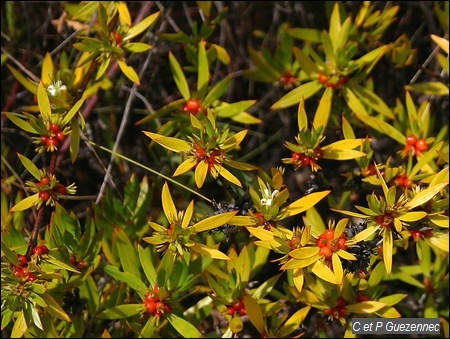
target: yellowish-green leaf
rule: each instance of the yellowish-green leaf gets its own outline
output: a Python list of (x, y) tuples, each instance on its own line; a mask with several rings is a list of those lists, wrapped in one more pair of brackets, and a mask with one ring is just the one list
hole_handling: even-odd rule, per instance
[(191, 144), (186, 141), (172, 137), (168, 137), (164, 136), (154, 133), (146, 131), (143, 131), (143, 133), (156, 142), (166, 148), (172, 151), (177, 152), (186, 152), (190, 150), (191, 148)]
[(319, 260), (317, 261), (316, 261), (311, 270), (312, 272), (320, 278), (333, 284), (339, 284), (339, 282), (336, 277), (332, 270), (321, 261)]
[(425, 83), (418, 83), (406, 85), (404, 87), (405, 90), (409, 91), (413, 91), (423, 93), (429, 95), (436, 95), (440, 96), (440, 95), (444, 96), (444, 95), (448, 96), (449, 94), (449, 89), (444, 83), (438, 82), (427, 82)]
[(377, 226), (370, 226), (368, 227), (364, 230), (355, 235), (354, 240), (356, 242), (362, 241), (367, 239), (379, 229), (379, 228), (378, 224)]
[(427, 216), (427, 213), (423, 211), (415, 211), (411, 212), (408, 212), (402, 215), (398, 216), (398, 219), (402, 221), (408, 222), (412, 222), (417, 221)]
[(356, 256), (344, 250), (340, 249), (338, 249), (335, 253), (342, 258), (348, 260), (357, 260)]
[(263, 121), (261, 119), (257, 118), (246, 112), (240, 112), (240, 113), (233, 115), (231, 118), (233, 121), (247, 125), (255, 124), (259, 124)]
[(386, 307), (374, 312), (374, 313), (380, 317), (383, 318), (399, 318), (403, 316), (393, 307)]
[(317, 67), (315, 63), (303, 50), (298, 47), (294, 46), (292, 50), (296, 59), (301, 66), (302, 64), (302, 70), (304, 70), (309, 76), (313, 73), (319, 73), (319, 69)]
[[(217, 53), (217, 57), (220, 61), (226, 65), (228, 65), (229, 64), (231, 60), (229, 55), (226, 49), (219, 45), (215, 44), (211, 44), (211, 47), (215, 49)], [(200, 3), (204, 3), (206, 2), (200, 1)]]
[(153, 47), (150, 45), (145, 43), (135, 42), (133, 43), (128, 43), (122, 46), (123, 49), (131, 53), (142, 53), (147, 51), (151, 49)]
[(188, 157), (184, 162), (179, 165), (173, 174), (174, 177), (185, 173), (193, 169), (195, 165), (196, 165), (198, 160), (194, 157)]
[(447, 54), (449, 54), (449, 40), (438, 36), (433, 34), (430, 35), (430, 36), (433, 41)]
[[(242, 320), (240, 316), (234, 316), (231, 320), (229, 324), (229, 327), (232, 332), (236, 334), (237, 333), (241, 332), (243, 329), (244, 328)], [(230, 338), (232, 338), (231, 335)], [(234, 335), (233, 337), (235, 337)]]
[(177, 221), (177, 211), (170, 192), (167, 182), (165, 182), (162, 189), (162, 196), (161, 194), (162, 205), (163, 209), (169, 223), (173, 223), (173, 222)]
[(11, 208), (11, 212), (16, 212), (25, 210), (37, 204), (40, 198), (39, 197), (39, 193), (37, 193), (24, 199), (19, 202)]
[(383, 238), (383, 245), (382, 243), (383, 251), (383, 258), (387, 274), (389, 275), (391, 273), (392, 269), (392, 265), (393, 257), (392, 259), (393, 247), (393, 238), (392, 229), (389, 228), (384, 231)]
[(434, 186), (430, 186), (424, 190), (423, 190), (413, 197), (410, 201), (406, 203), (404, 207), (410, 210), (418, 206), (426, 203), (448, 185), (448, 181)]
[(138, 74), (135, 71), (132, 67), (127, 65), (124, 61), (118, 60), (117, 61), (117, 62), (123, 74), (130, 80), (134, 83), (138, 85), (140, 85), (140, 82)]
[(343, 276), (344, 278), (344, 273), (340, 257), (335, 251), (332, 255), (332, 265), (334, 273), (335, 276), (338, 283), (338, 284), (342, 284)]
[(245, 293), (243, 297), (246, 312), (250, 321), (261, 334), (265, 331), (264, 321), (262, 312), (261, 307), (258, 303), (252, 296), (247, 293)]
[(303, 247), (295, 249), (290, 252), (289, 251), (289, 256), (293, 258), (300, 259), (304, 259), (312, 257), (317, 255), (319, 251), (319, 248), (314, 246), (315, 247)]
[(210, 77), (208, 60), (207, 59), (205, 47), (205, 41), (203, 40), (198, 43), (198, 69), (197, 76), (198, 74), (197, 85), (197, 95), (200, 100), (204, 98), (208, 87), (209, 77)]
[(295, 201), (285, 208), (286, 218), (303, 212), (317, 204), (321, 200), (330, 194), (331, 190), (328, 190), (320, 192), (315, 192), (301, 198)]
[(273, 232), (266, 230), (262, 228), (251, 227), (247, 227), (248, 232), (259, 239), (266, 241), (270, 241), (274, 240), (274, 236)]
[(203, 336), (192, 323), (178, 316), (174, 313), (173, 314), (172, 312), (167, 315), (167, 319), (170, 323), (176, 330), (179, 334), (185, 338), (199, 338), (203, 337)]
[(205, 219), (204, 219), (197, 223), (193, 226), (196, 233), (210, 230), (223, 225), (227, 223), (234, 216), (235, 216), (238, 211), (232, 211), (230, 212), (223, 213), (216, 215), (214, 215)]
[(224, 162), (227, 165), (233, 168), (246, 171), (257, 170), (258, 168), (258, 167), (244, 162), (236, 161), (229, 159), (225, 159)]
[(273, 109), (278, 109), (290, 107), (299, 103), (301, 98), (308, 99), (319, 91), (323, 86), (318, 80), (314, 80), (301, 85), (286, 94), (271, 106), (270, 109), (275, 110)]
[(54, 79), (54, 66), (52, 58), (50, 53), (48, 52), (47, 51), (42, 64), (41, 75), (41, 80), (43, 84), (47, 87), (53, 83)]
[(142, 304), (124, 304), (122, 305), (118, 305), (111, 308), (105, 310), (96, 316), (99, 318), (102, 319), (112, 319), (110, 320), (127, 318), (140, 313), (144, 311), (146, 307)]
[(366, 153), (356, 150), (350, 150), (352, 149), (346, 150), (329, 148), (326, 152), (325, 150), (323, 156), (324, 159), (343, 160), (348, 160), (361, 157), (366, 156)]
[(10, 334), (11, 338), (21, 338), (27, 330), (28, 328), (25, 318), (23, 310), (19, 311), (18, 312), (17, 317), (14, 322), (14, 325), (12, 329)]
[(131, 18), (126, 2), (122, 2), (120, 1), (116, 3), (118, 12), (119, 13), (119, 17), (121, 24), (127, 24), (125, 25), (130, 26), (132, 25)]
[(293, 281), (296, 288), (299, 292), (301, 292), (304, 284), (304, 274), (303, 269), (293, 269), (292, 276)]
[[(8, 64), (6, 64), (6, 65), (13, 75), (15, 79), (19, 81), (30, 93), (35, 94), (37, 93), (38, 85), (39, 84), (35, 83), (28, 79), (23, 76), (20, 72), (16, 70)], [(36, 80), (39, 81), (38, 77)]]
[(402, 133), (389, 123), (382, 120), (378, 118), (362, 114), (355, 112), (355, 116), (363, 122), (372, 128), (388, 136), (396, 141), (402, 145), (405, 141), (405, 137)]
[(296, 311), (282, 326), (279, 330), (278, 336), (281, 338), (291, 337), (290, 335), (291, 333), (299, 328), (305, 319), (309, 312), (312, 306), (308, 305)]
[(126, 35), (123, 39), (123, 41), (128, 41), (142, 33), (147, 29), (153, 25), (159, 17), (160, 13), (161, 12), (155, 12), (147, 17), (137, 24), (130, 28)]
[(181, 226), (183, 229), (187, 228), (191, 219), (192, 219), (194, 208), (194, 201), (192, 200), (186, 209), (184, 214)]
[(230, 260), (230, 258), (226, 255), (218, 250), (210, 247), (206, 245), (199, 243), (194, 243), (193, 245), (189, 247), (191, 251), (194, 251), (207, 256), (211, 257), (215, 259), (226, 260)]
[(358, 99), (354, 92), (348, 87), (344, 87), (340, 90), (343, 95), (350, 109), (355, 113), (359, 113), (360, 115), (367, 116), (369, 115), (360, 99)]
[[(221, 167), (217, 169), (220, 175), (228, 181), (240, 187), (242, 187), (242, 185), (238, 178), (235, 176), (224, 167), (222, 165)], [(216, 165), (215, 166), (216, 168)]]
[(445, 215), (441, 214), (429, 214), (428, 217), (429, 220), (434, 224), (440, 227), (449, 228), (449, 217)]
[(67, 113), (64, 117), (62, 124), (65, 125), (69, 123), (72, 119), (78, 112), (80, 108), (83, 104), (85, 100), (85, 98), (81, 98), (81, 99), (77, 101)]
[(24, 156), (18, 153), (17, 152), (17, 157), (18, 155), (19, 159), (28, 172), (36, 179), (39, 180), (41, 179), (41, 172), (38, 168), (31, 160)]
[(172, 52), (169, 52), (169, 58), (170, 66), (176, 85), (180, 92), (183, 97), (186, 101), (190, 99), (191, 96), (188, 83), (179, 63), (178, 62), (174, 56)]
[(255, 220), (252, 217), (248, 216), (244, 216), (238, 215), (240, 216), (235, 216), (231, 218), (228, 222), (228, 224), (236, 226), (248, 226), (253, 225), (255, 224)]
[(283, 265), (282, 265), (280, 269), (284, 270), (293, 269), (298, 269), (307, 267), (314, 263), (321, 258), (317, 253), (316, 255), (309, 258), (303, 259), (294, 259), (294, 258), (289, 260)]
[(51, 111), (50, 102), (48, 97), (47, 92), (42, 82), (40, 82), (38, 87), (37, 96), (39, 109), (44, 121), (51, 121)]
[(62, 308), (59, 303), (55, 301), (51, 295), (47, 292), (41, 295), (44, 300), (48, 306), (45, 309), (50, 315), (67, 322), (73, 322), (70, 318)]
[(406, 294), (392, 294), (394, 295), (390, 295), (382, 297), (379, 298), (378, 301), (384, 303), (388, 306), (392, 306), (398, 303), (404, 299), (409, 295)]
[[(355, 95), (360, 99), (362, 103), (364, 103), (371, 108), (385, 117), (389, 119), (395, 119), (395, 116), (385, 102), (377, 95), (374, 92), (356, 84), (352, 86), (352, 90), (353, 90)], [(359, 112), (354, 112), (357, 113)]]
[(197, 167), (195, 169), (194, 177), (196, 184), (197, 188), (201, 188), (203, 185), (205, 181), (207, 174), (209, 170), (209, 163), (205, 160), (204, 160), (197, 163)]
[(327, 126), (331, 110), (331, 106), (333, 95), (333, 90), (331, 87), (327, 87), (320, 100), (319, 103), (318, 107), (314, 116), (313, 125), (314, 128), (317, 129), (322, 126), (324, 131), (325, 130)]
[(375, 301), (363, 301), (365, 302), (360, 302), (352, 304), (346, 305), (346, 310), (351, 313), (360, 314), (370, 314), (380, 310), (381, 309), (387, 306), (387, 304), (383, 302)]

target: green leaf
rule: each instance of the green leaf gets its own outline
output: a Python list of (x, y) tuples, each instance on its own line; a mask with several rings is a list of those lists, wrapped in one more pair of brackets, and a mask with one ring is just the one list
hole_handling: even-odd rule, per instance
[(189, 90), (189, 86), (180, 65), (172, 53), (173, 52), (169, 52), (169, 58), (170, 66), (176, 85), (184, 99), (187, 101), (191, 98), (191, 95)]
[(199, 41), (198, 50), (198, 70), (197, 89), (197, 93), (198, 99), (202, 100), (205, 96), (208, 88), (209, 79), (210, 75), (209, 70), (209, 66), (206, 54), (205, 47), (205, 41)]
[(22, 309), (18, 314), (16, 320), (14, 321), (14, 325), (11, 332), (10, 337), (13, 338), (21, 338), (27, 330), (28, 328), (26, 320), (24, 315), (24, 311)]
[(70, 152), (71, 162), (74, 163), (77, 158), (79, 150), (80, 134), (80, 127), (77, 120), (73, 119), (71, 125), (72, 127), (70, 137)]
[(197, 329), (194, 325), (182, 318), (173, 313), (169, 313), (167, 316), (167, 319), (172, 326), (174, 327), (177, 332), (185, 338), (200, 338), (204, 336), (197, 330)]
[(305, 72), (309, 75), (313, 73), (319, 73), (319, 69), (317, 67), (316, 63), (301, 49), (295, 46), (292, 49), (295, 57), (299, 64)]
[(116, 246), (121, 264), (124, 271), (130, 273), (136, 277), (140, 277), (140, 264), (139, 259), (134, 246), (131, 242), (127, 234), (120, 227), (116, 225), (112, 233), (112, 239)]
[[(356, 96), (364, 103), (369, 107), (370, 107), (374, 110), (387, 118), (391, 119), (395, 119), (395, 116), (385, 102), (377, 95), (373, 92), (357, 84), (352, 84), (351, 88)], [(354, 112), (357, 113), (359, 112)]]
[(374, 117), (364, 114), (360, 114), (355, 111), (355, 116), (365, 124), (378, 131), (393, 139), (399, 143), (404, 145), (405, 140), (405, 136), (392, 125), (378, 118)]
[(135, 290), (140, 294), (143, 295), (147, 292), (148, 288), (147, 287), (139, 278), (128, 272), (122, 272), (115, 266), (107, 265), (104, 269), (106, 273), (110, 275), (115, 279), (122, 282), (126, 283), (129, 287)]
[(142, 304), (127, 304), (123, 305), (119, 305), (106, 310), (97, 315), (98, 318), (105, 319), (112, 319), (110, 320), (127, 318), (138, 314), (143, 312), (145, 310), (145, 306)]

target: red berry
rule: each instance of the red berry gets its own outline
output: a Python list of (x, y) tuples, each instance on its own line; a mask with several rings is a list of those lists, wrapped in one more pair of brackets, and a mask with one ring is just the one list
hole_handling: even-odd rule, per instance
[(41, 186), (48, 185), (50, 181), (49, 177), (48, 176), (44, 176), (46, 177), (41, 178), (39, 182), (39, 183)]
[(428, 150), (428, 145), (425, 139), (418, 139), (415, 145), (415, 148), (417, 152), (423, 152), (427, 150)]
[(328, 246), (323, 246), (325, 247), (321, 247), (319, 251), (319, 255), (324, 257), (328, 259), (329, 258), (331, 257), (333, 252), (331, 248)]
[(155, 285), (153, 289), (154, 292), (157, 296), (160, 292), (160, 287), (157, 285)]
[(156, 305), (155, 301), (151, 300), (147, 300), (144, 304), (148, 313), (154, 313), (156, 310)]
[(22, 275), (22, 267), (20, 267), (16, 266), (15, 268), (14, 266), (14, 273), (13, 271), (14, 276), (19, 277), (19, 279)]
[(302, 163), (304, 166), (308, 166), (310, 163), (311, 162), (311, 158), (309, 156), (305, 156), (302, 161)]
[(339, 238), (337, 242), (337, 244), (338, 248), (343, 250), (347, 250), (346, 239), (344, 238)]
[(324, 73), (319, 73), (318, 78), (319, 82), (323, 84), (326, 84), (328, 81), (329, 77), (323, 74)]
[(117, 46), (120, 46), (122, 42), (122, 37), (119, 33), (115, 32), (114, 33), (114, 38), (116, 41)]
[(39, 198), (43, 201), (47, 201), (50, 197), (50, 192), (48, 191), (40, 191), (38, 195)]
[(61, 132), (57, 132), (55, 135), (56, 139), (59, 141), (63, 141), (65, 139), (66, 135), (65, 136), (64, 132), (60, 131)]
[(49, 250), (47, 246), (43, 245), (40, 246), (40, 247), (42, 250), (42, 254), (48, 254), (49, 252)]
[(230, 306), (227, 308), (227, 312), (230, 316), (234, 316), (234, 314), (235, 314), (237, 310), (236, 310), (235, 306)]
[(199, 112), (201, 111), (200, 101), (197, 99), (191, 99), (185, 105), (184, 104), (183, 111), (188, 112), (195, 115)]
[(409, 136), (407, 136), (406, 139), (406, 143), (407, 145), (414, 146), (416, 144), (417, 140), (417, 138), (413, 135)]
[(55, 148), (59, 146), (59, 142), (57, 138), (53, 137), (50, 137), (47, 141), (46, 145), (48, 148), (55, 147)]
[(41, 136), (41, 143), (45, 145), (46, 147), (49, 139), (49, 138), (50, 137), (43, 135), (45, 136)]
[(33, 253), (34, 254), (38, 256), (41, 256), (42, 255), (44, 251), (42, 247), (43, 246), (37, 246), (35, 247), (34, 247), (32, 251)]
[(280, 77), (279, 82), (284, 84), (288, 82), (288, 77), (284, 75)]
[(56, 186), (54, 190), (55, 190), (55, 192), (61, 195), (65, 195), (67, 194), (67, 190), (65, 186), (61, 184), (60, 184)]
[(28, 262), (27, 258), (25, 257), (27, 256), (22, 255), (18, 255), (19, 262), (21, 266), (26, 266)]
[(32, 282), (38, 279), (37, 278), (34, 274), (29, 274), (27, 280), (28, 282)]
[(323, 234), (324, 238), (328, 240), (332, 240), (334, 237), (335, 232), (334, 229), (327, 229)]
[(50, 129), (53, 133), (57, 134), (56, 133), (60, 132), (60, 126), (54, 123), (51, 123), (50, 125)]
[(69, 259), (72, 264), (72, 265), (76, 265), (77, 261), (76, 256), (73, 254), (72, 254)]
[(323, 247), (328, 245), (328, 241), (323, 237), (323, 233), (317, 240), (316, 243), (318, 247)]
[(304, 155), (301, 153), (294, 152), (292, 155), (292, 159), (294, 163), (296, 163), (300, 161), (304, 158)]

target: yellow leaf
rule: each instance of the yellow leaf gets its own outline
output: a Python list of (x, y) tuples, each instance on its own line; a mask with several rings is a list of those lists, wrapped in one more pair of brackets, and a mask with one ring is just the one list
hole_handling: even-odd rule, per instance
[[(243, 324), (242, 320), (240, 316), (234, 316), (231, 320), (229, 324), (229, 327), (231, 331), (235, 334), (241, 332), (243, 329)], [(232, 338), (231, 335), (230, 338)]]
[(117, 4), (117, 8), (119, 15), (120, 22), (127, 25), (127, 26), (131, 26), (132, 25), (130, 13), (129, 13), (127, 5), (125, 2), (119, 1)]
[(177, 211), (171, 196), (167, 182), (165, 182), (162, 189), (162, 193), (161, 197), (163, 209), (169, 223), (171, 223), (177, 221)]
[(357, 242), (364, 240), (368, 238), (374, 233), (378, 230), (379, 226), (378, 225), (376, 226), (370, 226), (356, 235), (355, 234), (354, 241)]
[(366, 153), (356, 150), (344, 150), (330, 149), (326, 151), (325, 150), (323, 157), (324, 159), (343, 160), (348, 160), (361, 157), (366, 156)]
[(319, 252), (319, 248), (314, 246), (315, 247), (302, 247), (289, 252), (289, 256), (290, 256), (297, 259), (306, 259), (314, 256), (318, 254)]
[(321, 258), (318, 254), (314, 256), (307, 259), (302, 260), (293, 258), (289, 260), (283, 265), (282, 265), (280, 269), (284, 270), (293, 269), (297, 269), (306, 267), (312, 264)]
[(39, 197), (39, 193), (37, 193), (24, 199), (19, 202), (11, 208), (11, 212), (16, 212), (25, 210), (37, 204), (40, 198)]
[(37, 96), (39, 109), (44, 121), (50, 121), (51, 119), (51, 108), (49, 99), (46, 91), (42, 82), (40, 82), (38, 87)]
[(382, 318), (399, 318), (403, 316), (393, 307), (385, 307), (375, 312), (373, 312), (377, 315)]
[(48, 52), (47, 52), (43, 61), (42, 65), (41, 76), (41, 80), (43, 84), (47, 87), (52, 84), (52, 83), (54, 79), (54, 66), (52, 58), (50, 53)]
[(196, 233), (210, 230), (223, 225), (227, 223), (238, 211), (232, 211), (230, 212), (223, 213), (216, 215), (214, 215), (202, 220), (194, 225), (193, 227)]
[(341, 257), (342, 258), (348, 260), (357, 260), (357, 258), (352, 254), (344, 250), (340, 249), (338, 249), (335, 253)]
[(208, 172), (209, 166), (208, 162), (205, 160), (198, 162), (197, 166), (195, 170), (195, 174), (194, 176), (197, 187), (200, 188), (202, 187), (204, 183)]
[(194, 251), (216, 259), (225, 260), (230, 260), (230, 258), (226, 255), (218, 250), (205, 245), (200, 243), (194, 243), (190, 248), (191, 251)]
[(408, 222), (412, 222), (417, 221), (427, 216), (427, 213), (423, 211), (416, 211), (412, 212), (408, 212), (402, 215), (398, 216), (398, 219), (402, 221)]
[(365, 302), (360, 302), (352, 304), (350, 304), (346, 306), (346, 310), (351, 313), (362, 314), (370, 314), (377, 311), (381, 310), (382, 308), (387, 306), (387, 304), (382, 302), (376, 301), (363, 301)]
[(162, 232), (166, 231), (166, 228), (154, 222), (148, 221), (148, 223), (154, 230), (158, 232)]
[(319, 260), (320, 261), (316, 261), (311, 270), (312, 272), (320, 278), (333, 284), (339, 284), (339, 283), (335, 275), (332, 270), (321, 261)]
[(280, 329), (279, 332), (278, 337), (283, 338), (290, 337), (289, 334), (290, 334), (295, 330), (299, 328), (305, 319), (309, 312), (312, 306), (308, 304), (308, 306), (302, 308), (294, 313), (283, 325)]
[(144, 131), (143, 132), (143, 133), (156, 142), (166, 148), (175, 152), (186, 152), (190, 150), (191, 148), (191, 144), (186, 141), (172, 137), (166, 137), (155, 133)]
[(174, 177), (188, 172), (188, 171), (192, 170), (197, 163), (197, 158), (195, 157), (188, 157), (184, 162), (179, 165), (173, 174)]
[(389, 275), (391, 273), (392, 267), (392, 263), (393, 257), (392, 259), (393, 247), (393, 240), (392, 229), (389, 228), (385, 230), (383, 237), (383, 258), (387, 274)]
[(449, 182), (448, 183), (448, 179), (447, 182), (428, 187), (427, 189), (423, 190), (413, 197), (410, 201), (406, 203), (404, 207), (409, 210), (413, 209), (414, 208), (427, 202), (443, 189), (443, 188), (447, 186)]
[(299, 199), (287, 206), (285, 210), (286, 214), (285, 216), (288, 217), (298, 214), (312, 207), (325, 197), (331, 192), (331, 190), (327, 190), (325, 191), (312, 193)]
[(435, 234), (431, 237), (429, 238), (425, 238), (425, 240), (428, 244), (437, 248), (440, 250), (448, 253), (449, 251), (449, 236), (448, 232), (444, 232), (446, 233), (441, 233)]
[(117, 61), (119, 67), (124, 75), (135, 84), (140, 85), (140, 82), (138, 74), (135, 71), (132, 67), (127, 65), (125, 62), (118, 60)]
[(303, 269), (293, 269), (293, 274), (292, 276), (294, 284), (298, 291), (301, 293), (304, 282), (304, 274)]
[(250, 227), (246, 227), (246, 228), (249, 232), (251, 234), (259, 239), (263, 240), (264, 241), (272, 241), (274, 238), (274, 234), (270, 231), (266, 230), (262, 228)]
[(248, 216), (234, 216), (233, 218), (228, 221), (228, 224), (236, 226), (246, 226), (255, 225), (255, 221), (252, 217)]
[[(242, 185), (238, 178), (236, 177), (230, 172), (225, 168), (222, 165), (220, 168), (216, 168), (218, 171), (220, 175), (228, 181), (240, 187), (242, 187)], [(214, 166), (216, 167), (216, 165)]]
[(188, 226), (191, 219), (192, 219), (194, 207), (194, 201), (192, 200), (188, 206), (184, 214), (181, 226), (184, 229)]
[(446, 39), (433, 34), (430, 35), (430, 36), (433, 41), (447, 54), (449, 54), (449, 40)]
[(441, 214), (429, 214), (428, 217), (429, 220), (434, 224), (440, 227), (449, 228), (449, 217), (445, 215)]
[(341, 261), (339, 256), (337, 253), (333, 253), (332, 256), (332, 260), (333, 270), (338, 284), (342, 284), (342, 279), (343, 281), (344, 274)]

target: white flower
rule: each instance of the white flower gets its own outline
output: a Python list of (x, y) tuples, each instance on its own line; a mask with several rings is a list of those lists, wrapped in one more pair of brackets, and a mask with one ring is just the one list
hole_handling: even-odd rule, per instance
[(51, 96), (55, 96), (59, 94), (62, 91), (66, 91), (67, 89), (67, 87), (65, 85), (64, 86), (60, 80), (57, 80), (57, 81), (48, 86), (47, 89)]
[(272, 205), (273, 199), (279, 192), (278, 190), (274, 190), (273, 193), (270, 188), (266, 188), (263, 192), (263, 197), (260, 202), (261, 202), (261, 205), (270, 206)]

